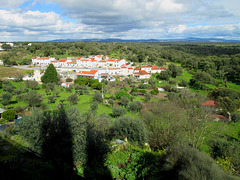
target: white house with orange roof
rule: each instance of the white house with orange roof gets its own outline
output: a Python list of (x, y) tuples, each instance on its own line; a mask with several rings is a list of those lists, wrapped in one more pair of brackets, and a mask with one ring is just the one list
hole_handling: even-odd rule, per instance
[(97, 66), (100, 67), (106, 67), (107, 65), (107, 61), (105, 60), (101, 60), (97, 62)]
[(98, 61), (103, 60), (103, 55), (98, 55), (93, 58)]
[(48, 66), (51, 62), (52, 61), (56, 61), (55, 57), (35, 57), (33, 58), (32, 59), (32, 64), (38, 66)]
[(120, 67), (124, 64), (126, 64), (126, 60), (124, 59), (117, 59), (115, 62), (115, 67)]
[(139, 70), (139, 72), (135, 73), (134, 72), (134, 76), (140, 79), (149, 79), (151, 76), (152, 75), (144, 70)]
[(97, 70), (93, 70), (85, 71), (81, 70), (76, 74), (78, 77), (82, 77), (95, 79), (99, 79), (99, 71)]

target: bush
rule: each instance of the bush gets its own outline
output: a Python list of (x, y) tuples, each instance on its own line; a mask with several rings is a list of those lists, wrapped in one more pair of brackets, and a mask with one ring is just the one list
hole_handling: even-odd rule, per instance
[(122, 96), (121, 99), (121, 103), (123, 106), (127, 106), (129, 102), (129, 101), (128, 97), (124, 96)]
[(95, 93), (93, 97), (93, 102), (98, 102), (102, 103), (103, 100), (102, 95), (99, 91), (95, 91)]
[(47, 97), (48, 99), (48, 103), (55, 103), (55, 96), (49, 96)]
[(141, 111), (142, 107), (143, 109), (143, 104), (139, 101), (132, 101), (134, 102), (130, 102), (128, 106), (130, 111), (133, 112), (137, 112)]
[(231, 179), (229, 175), (226, 173), (219, 167), (218, 167), (213, 159), (208, 156), (204, 154), (198, 150), (187, 145), (182, 145), (180, 146), (175, 146), (169, 151), (168, 151), (166, 156), (164, 166), (163, 164), (162, 173), (167, 177), (163, 177), (163, 179), (194, 179), (207, 179), (218, 179), (220, 180)]
[(78, 96), (77, 94), (71, 94), (67, 99), (70, 103), (70, 104), (74, 105), (72, 104), (77, 104), (77, 101), (79, 101)]
[(15, 110), (11, 109), (9, 109), (5, 111), (2, 113), (2, 118), (5, 120), (9, 121), (13, 121), (15, 118), (16, 114)]
[(113, 108), (114, 102), (114, 100), (113, 99), (109, 99), (108, 102)]
[(151, 91), (149, 92), (153, 95), (157, 95), (159, 92), (157, 88), (156, 88)]
[(119, 117), (125, 114), (126, 112), (124, 108), (120, 107), (113, 107), (112, 109), (112, 113), (113, 117)]
[(173, 79), (171, 79), (170, 81), (169, 79), (169, 84), (176, 85), (177, 83), (177, 81)]
[(131, 95), (127, 92), (125, 90), (121, 90), (116, 93), (116, 97), (117, 99), (121, 99), (121, 97), (125, 96), (130, 99)]
[(180, 86), (187, 87), (188, 86), (188, 82), (184, 80), (181, 81), (177, 84)]
[[(25, 81), (25, 84), (27, 88), (32, 88), (30, 89), (35, 90), (39, 89), (39, 85), (37, 81), (30, 80), (26, 80), (28, 81)], [(42, 86), (44, 86), (43, 84)]]
[(123, 139), (125, 136), (130, 141), (136, 141), (140, 144), (142, 145), (143, 143), (147, 142), (147, 135), (144, 123), (142, 120), (137, 119), (133, 119), (129, 117), (119, 117), (119, 118), (115, 120), (113, 125), (112, 130), (113, 135), (117, 138)]
[(140, 95), (142, 95), (146, 94), (146, 90), (144, 89), (139, 89), (138, 92), (142, 94)]
[(138, 89), (148, 89), (149, 85), (145, 84), (140, 84), (138, 87)]

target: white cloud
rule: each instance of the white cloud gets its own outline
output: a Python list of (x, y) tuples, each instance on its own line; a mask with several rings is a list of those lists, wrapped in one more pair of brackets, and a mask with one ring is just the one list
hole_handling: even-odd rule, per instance
[(60, 16), (53, 12), (46, 13), (42, 13), (38, 11), (29, 11), (25, 12), (21, 11), (14, 11), (0, 10), (0, 23), (1, 41), (18, 40), (38, 40), (42, 41), (45, 40), (49, 40), (49, 37), (62, 38), (69, 38), (73, 37), (75, 38), (78, 36), (82, 38), (80, 34), (92, 33), (96, 30), (87, 26), (82, 24), (77, 24), (66, 21), (61, 20)]
[(17, 8), (25, 2), (29, 1), (31, 0), (0, 0), (0, 4), (1, 4), (0, 8), (5, 8), (10, 9)]

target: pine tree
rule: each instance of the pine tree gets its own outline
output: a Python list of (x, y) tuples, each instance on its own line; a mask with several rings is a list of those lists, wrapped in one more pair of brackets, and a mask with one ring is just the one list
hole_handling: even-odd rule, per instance
[(57, 83), (58, 81), (58, 77), (56, 69), (53, 65), (54, 64), (50, 64), (46, 70), (44, 74), (41, 78), (41, 81), (44, 83)]

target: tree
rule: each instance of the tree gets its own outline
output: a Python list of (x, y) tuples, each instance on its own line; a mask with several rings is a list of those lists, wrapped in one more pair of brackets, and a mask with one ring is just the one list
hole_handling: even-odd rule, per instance
[(113, 99), (109, 99), (108, 102), (113, 108), (114, 102), (114, 100)]
[(2, 99), (1, 103), (5, 106), (9, 104), (9, 102), (12, 98), (12, 94), (11, 94), (7, 92), (2, 94)]
[(35, 90), (39, 88), (38, 86), (39, 86), (38, 82), (36, 81), (30, 80), (29, 80), (25, 81), (25, 83), (27, 88), (32, 88), (30, 89)]
[(154, 79), (149, 79), (148, 83), (153, 87), (155, 87), (156, 80)]
[(95, 91), (95, 93), (93, 97), (93, 102), (98, 102), (102, 103), (103, 99), (101, 93), (99, 91)]
[(129, 102), (129, 101), (128, 97), (124, 96), (122, 96), (121, 99), (121, 103), (123, 106), (127, 106)]
[(119, 118), (115, 120), (111, 131), (113, 131), (112, 132), (116, 138), (120, 138), (122, 139), (126, 137), (129, 141), (136, 141), (140, 144), (147, 142), (147, 132), (143, 121), (138, 119), (127, 117), (119, 117)]
[(113, 107), (112, 109), (112, 113), (113, 117), (118, 117), (124, 115), (126, 112), (124, 108), (120, 107)]
[(78, 99), (78, 95), (77, 94), (73, 94), (69, 96), (67, 100), (71, 103), (69, 104), (73, 104), (71, 105), (76, 104), (78, 103), (76, 102), (80, 99)]
[(129, 105), (129, 110), (132, 112), (137, 112), (141, 111), (142, 107), (143, 109), (143, 104), (139, 101), (134, 101), (130, 103), (129, 103), (128, 107)]
[(122, 96), (125, 96), (130, 99), (131, 95), (126, 91), (125, 90), (121, 90), (119, 91), (115, 94), (117, 99), (121, 99)]
[(53, 64), (50, 64), (46, 70), (44, 74), (41, 78), (41, 81), (44, 83), (57, 83), (58, 81), (58, 74), (55, 67), (54, 68)]
[(2, 47), (2, 49), (7, 50), (7, 51), (13, 48), (8, 44), (3, 44)]
[(55, 96), (49, 96), (47, 97), (48, 99), (48, 103), (55, 103)]
[(15, 118), (16, 114), (15, 110), (11, 109), (9, 109), (5, 111), (2, 113), (2, 118), (8, 121), (13, 121)]
[(36, 107), (40, 106), (42, 102), (43, 98), (42, 95), (34, 91), (31, 91), (27, 93), (24, 99), (27, 104), (28, 102), (29, 106)]
[(171, 63), (168, 68), (167, 71), (173, 78), (177, 78), (175, 77), (181, 75), (183, 71), (181, 67), (176, 65), (177, 64), (173, 64)]
[(161, 73), (156, 75), (156, 78), (159, 80), (163, 80), (168, 81), (169, 79), (169, 75), (167, 71), (162, 71)]

